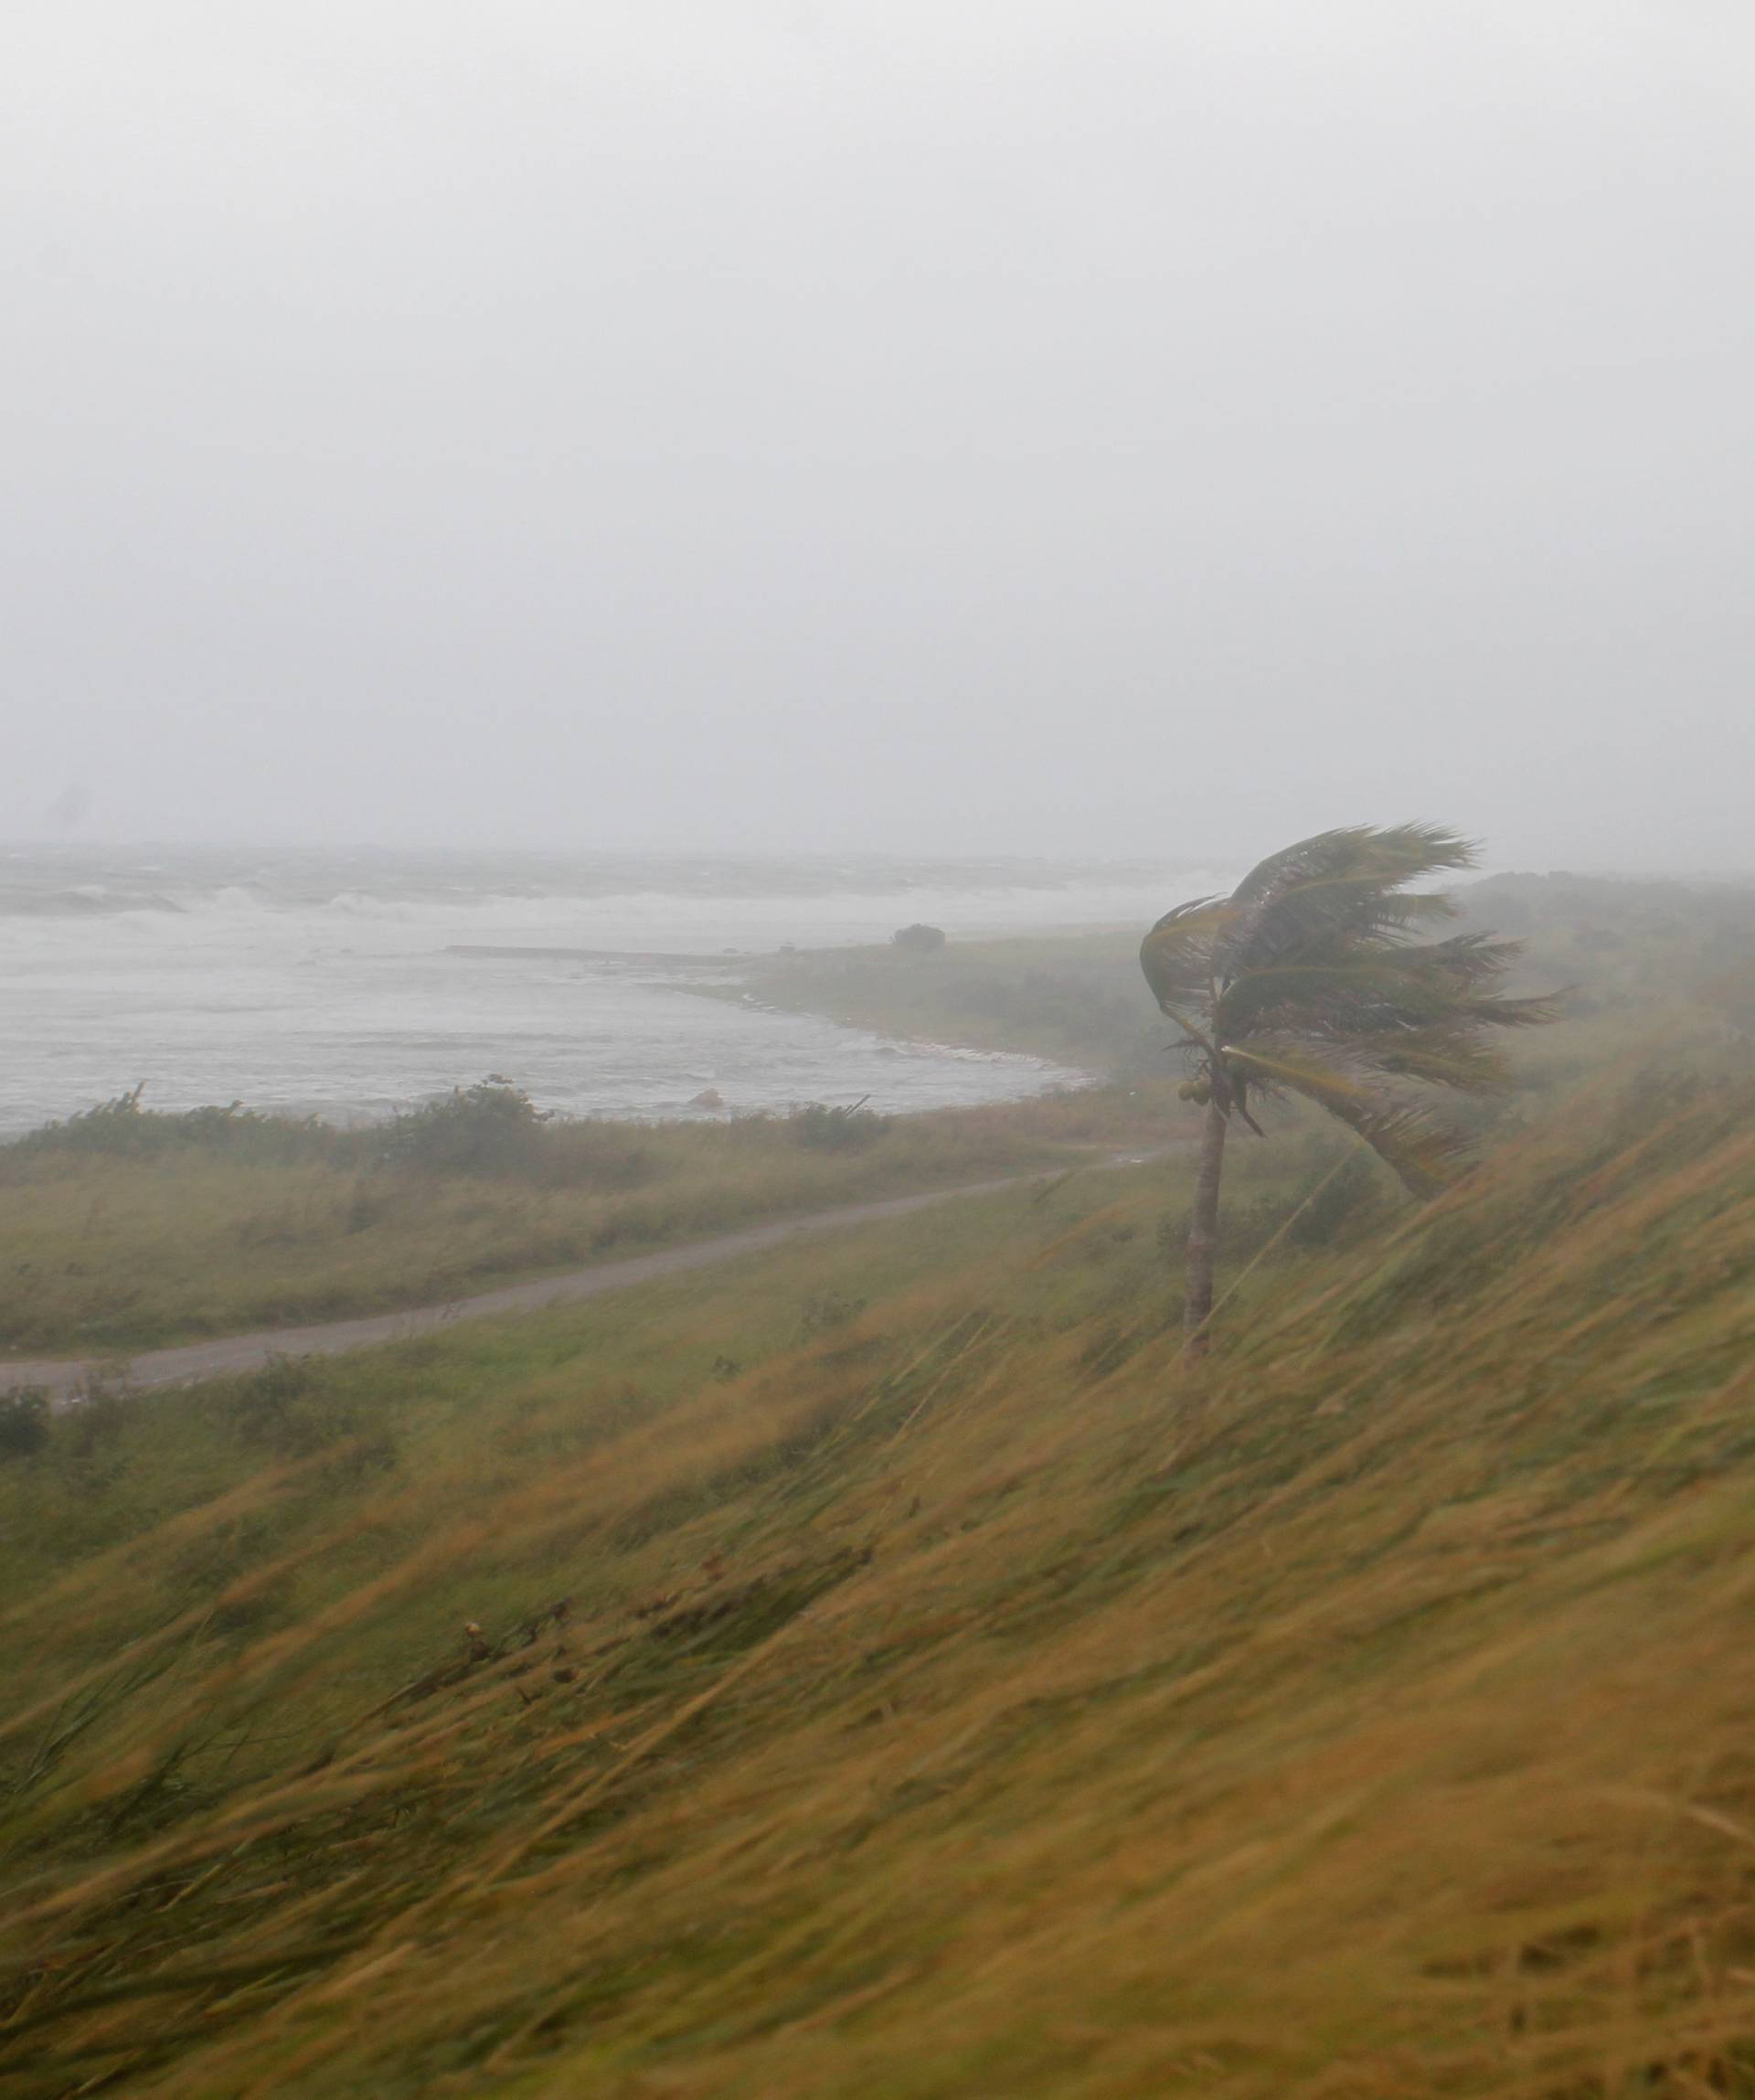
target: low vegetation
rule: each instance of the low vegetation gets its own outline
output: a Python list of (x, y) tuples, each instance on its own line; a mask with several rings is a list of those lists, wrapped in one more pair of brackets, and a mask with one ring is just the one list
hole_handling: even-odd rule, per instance
[(1133, 1082), (1165, 1072), (1165, 1026), (1140, 992), (1137, 931), (952, 942), (932, 952), (896, 943), (794, 951), (740, 966), (736, 985), (691, 984), (684, 988), (702, 995), (750, 1000), (780, 1009), (819, 1013), (847, 1025), (904, 1039), (1023, 1053)]
[[(0, 2078), (24, 2100), (100, 2093), (335, 2100), (587, 2093), (611, 2100), (1682, 2100), (1755, 2095), (1755, 1773), (1746, 1665), (1755, 1572), (1755, 1069), (1724, 947), (1707, 940), (1669, 971), (1640, 938), (1592, 947), (1565, 913), (1527, 930), (1547, 982), (1557, 949), (1582, 961), (1578, 1027), (1539, 1032), (1510, 1095), (1473, 1106), (1480, 1165), (1429, 1202), (1320, 1117), (1231, 1148), (1207, 1356), (1186, 1360), (1171, 1272), (1186, 1253), (1193, 1154), (1117, 1167), (1115, 1146), (1178, 1129), (1171, 1079), (969, 1115), (890, 1120), (862, 1107), (678, 1130), (553, 1123), (496, 1081), (372, 1134), (118, 1103), (0, 1155), (25, 1263), (52, 1250), (51, 1284), (15, 1281), (48, 1333), (94, 1316), (163, 1333), (427, 1290), (442, 1245), (499, 1274), (537, 1228), (663, 1238), (782, 1209), (1055, 1162), (1058, 1175), (577, 1306), (140, 1400), (102, 1386), (59, 1415), (28, 1392), (0, 1406), (0, 1576), (8, 1668), (0, 1740)], [(1663, 1053), (1606, 1070), (1664, 987)], [(956, 946), (896, 967), (954, 968)]]
[[(1755, 1580), (1755, 1078), (1737, 1050), (1601, 1082), (1542, 1115), (1436, 1203), (1380, 1209), (1374, 1180), (1308, 1235), (1231, 1249), (1206, 1361), (1187, 1368), (1162, 1264), (1188, 1166), (1083, 1172), (597, 1304), (144, 1402), (91, 1401), (0, 1466), (0, 1562), (13, 1666), (0, 1772), (9, 1872), (0, 2068), (22, 2100), (101, 2091), (185, 2095), (655, 2095), (752, 2100), (972, 2097), (1674, 2100), (1755, 2090), (1755, 1772), (1746, 1664)], [(1308, 1140), (1238, 1150), (1241, 1215), (1267, 1198), (1283, 1224), (1317, 1158)]]
[(1080, 1161), (1113, 1146), (1175, 1133), (1176, 1118), (1161, 1090), (1095, 1090), (1016, 1104), (889, 1119), (861, 1107), (807, 1106), (791, 1114), (667, 1125), (543, 1118), (515, 1086), (491, 1080), (374, 1129), (344, 1130), (226, 1109), (154, 1114), (132, 1095), (0, 1149), (0, 1348), (14, 1354), (111, 1354), (178, 1339), (442, 1302), (473, 1288), (697, 1238), (769, 1218)]

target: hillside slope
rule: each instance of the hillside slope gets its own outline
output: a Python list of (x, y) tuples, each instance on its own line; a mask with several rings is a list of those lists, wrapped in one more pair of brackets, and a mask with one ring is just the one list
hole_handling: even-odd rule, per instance
[(614, 1316), (426, 1346), (381, 1368), (281, 1373), (163, 1403), (156, 1435), (98, 1413), (6, 1474), (7, 1640), (18, 1682), (5, 1735), (10, 1974), (0, 2064), (18, 2094), (886, 2096), (1678, 2095), (1755, 2091), (1755, 1090), (1747, 1082), (1597, 1093), (1493, 1159), (1462, 1190), (1356, 1247), (1250, 1276), (1202, 1371), (1177, 1367), (1148, 1176), (1114, 1176), (843, 1245)]

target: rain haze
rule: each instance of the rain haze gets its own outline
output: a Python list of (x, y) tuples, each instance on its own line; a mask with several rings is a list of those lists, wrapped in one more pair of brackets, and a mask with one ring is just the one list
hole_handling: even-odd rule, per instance
[(0, 0), (0, 410), (7, 467), (0, 528), (0, 2078), (9, 2100), (1755, 2100), (1755, 0)]
[(8, 481), (1, 648), (9, 753), (0, 828), (16, 838), (917, 853), (1134, 854), (1221, 866), (1328, 824), (1432, 815), (1487, 838), (1495, 866), (1729, 871), (1748, 868), (1750, 672), (1752, 18), (1731, 5), (1514, 5), (773, 4), (236, 5), (37, 4), (10, 9), (0, 65)]

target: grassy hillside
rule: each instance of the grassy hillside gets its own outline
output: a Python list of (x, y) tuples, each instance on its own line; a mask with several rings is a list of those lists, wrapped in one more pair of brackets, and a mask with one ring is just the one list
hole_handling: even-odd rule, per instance
[(1091, 1149), (1174, 1135), (1187, 1120), (1165, 1087), (1133, 1094), (1114, 1090), (902, 1118), (807, 1109), (790, 1115), (654, 1125), (536, 1121), (514, 1089), (479, 1087), (382, 1130), (344, 1131), (219, 1110), (154, 1115), (126, 1101), (0, 1149), (0, 1353), (107, 1354), (166, 1341), (441, 1302), (469, 1289), (705, 1236), (759, 1220), (1082, 1159)]
[(0, 1553), (13, 1673), (1, 1746), (9, 1881), (0, 2067), (18, 2094), (870, 2097), (1518, 2095), (1569, 2100), (1755, 2092), (1755, 1081), (1734, 1071), (1687, 1082), (1607, 1084), (1525, 1135), (1439, 1205), (1260, 1263), (1220, 1312), (1217, 1349), (1197, 1373), (1179, 1368), (1159, 1244), (1171, 1169), (1089, 1174), (553, 1316), (66, 1420), (0, 1470)]

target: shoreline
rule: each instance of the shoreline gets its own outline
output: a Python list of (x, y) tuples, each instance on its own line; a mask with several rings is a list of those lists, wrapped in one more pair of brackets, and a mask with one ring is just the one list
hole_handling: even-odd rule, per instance
[(1134, 1027), (1096, 1016), (1105, 1002), (1125, 1008), (1138, 983), (1133, 922), (1048, 925), (952, 938), (925, 956), (875, 941), (718, 953), (608, 950), (548, 944), (452, 943), (445, 954), (486, 960), (569, 960), (602, 968), (618, 964), (662, 974), (654, 987), (779, 1018), (807, 1018), (923, 1053), (1019, 1061), (1072, 1077), (1058, 1083), (1089, 1086), (1143, 1076), (1156, 1069), (1143, 1059), (1140, 1031), (1156, 1027), (1143, 998), (1133, 998)]
[[(640, 992), (675, 992), (783, 1022), (811, 1020), (845, 1033), (856, 1063), (916, 1054), (964, 1063), (1011, 1067), (1010, 1088), (956, 1106), (1089, 1087), (1143, 1071), (1086, 1026), (1066, 1024), (1081, 997), (1070, 981), (1115, 944), (1122, 930), (1038, 931), (956, 941), (923, 965), (882, 943), (843, 943), (817, 948), (720, 950), (612, 949), (567, 943), (456, 943), (426, 953), (458, 963), (507, 963), (535, 968), (566, 963)], [(521, 1059), (516, 1039), (481, 1048), (481, 1064), (457, 1061), (449, 1083), (467, 1086), (473, 1070), (510, 1071), (539, 1100), (575, 1120), (638, 1124), (691, 1122), (705, 1113), (693, 1105), (693, 1094), (712, 1084), (738, 1103), (732, 1114), (783, 1112), (759, 1086), (746, 1101), (723, 1075), (698, 1080), (663, 1103), (623, 1100), (616, 1089), (591, 1100)], [(378, 1123), (445, 1093), (443, 1072), (404, 1100), (390, 1087), (369, 1088), (346, 1103), (244, 1083), (241, 1099), (262, 1114), (290, 1122), (314, 1115), (338, 1129)], [(1064, 975), (1069, 980), (1058, 1015), (995, 1011), (956, 995), (960, 982), (1022, 973), (1039, 985)], [(36, 1115), (6, 1120), (0, 1145), (5, 1147), (111, 1099), (101, 1078), (71, 1108), (46, 1102)], [(791, 1103), (886, 1091), (871, 1070), (844, 1079), (825, 1065), (815, 1091), (802, 1085)], [(888, 1114), (920, 1115), (941, 1104), (912, 1098), (933, 1090), (923, 1082), (909, 1082)], [(492, 999), (507, 974), (460, 972)], [(162, 1098), (153, 1072), (130, 1070), (117, 1074), (112, 1090), (144, 1075), (154, 1104)], [(235, 1081), (214, 1085), (206, 1104), (233, 1098)]]

